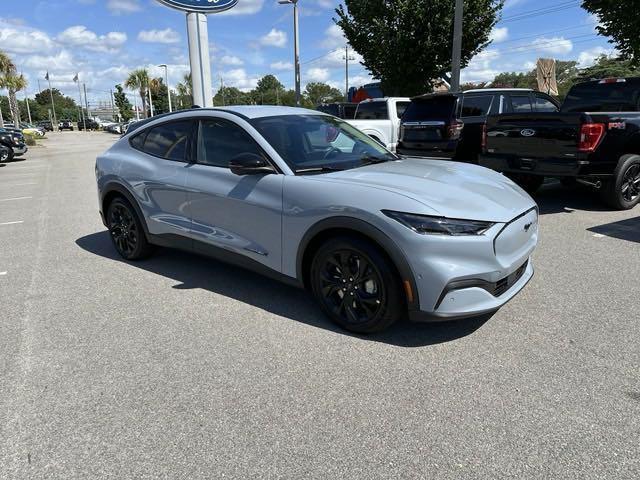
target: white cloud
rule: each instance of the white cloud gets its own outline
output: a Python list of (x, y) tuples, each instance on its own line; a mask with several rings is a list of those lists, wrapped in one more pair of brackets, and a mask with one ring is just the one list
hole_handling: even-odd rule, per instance
[(273, 70), (292, 70), (294, 65), (290, 62), (278, 61), (270, 64), (270, 68)]
[(321, 42), (321, 46), (324, 48), (333, 49), (331, 48), (343, 47), (346, 45), (347, 41), (341, 29), (337, 24), (333, 24), (325, 30), (325, 38)]
[(143, 9), (142, 8), (138, 0), (108, 0), (107, 4), (107, 8), (113, 13), (118, 15), (121, 14), (127, 14), (137, 12)]
[(11, 53), (25, 53), (45, 52), (51, 50), (55, 44), (46, 33), (38, 30), (16, 28), (0, 24), (0, 48), (5, 51)]
[(306, 71), (305, 80), (312, 82), (326, 82), (330, 77), (330, 73), (328, 69), (324, 68), (311, 68)]
[(534, 50), (540, 53), (545, 53), (555, 55), (562, 55), (570, 53), (573, 49), (573, 44), (571, 40), (566, 39), (563, 37), (538, 37), (528, 45), (520, 48), (519, 51), (529, 51)]
[(245, 15), (254, 14), (262, 10), (264, 4), (264, 0), (240, 0), (237, 5), (229, 10), (220, 13), (217, 15)]
[(278, 47), (281, 48), (286, 46), (287, 40), (287, 36), (286, 32), (273, 28), (270, 32), (260, 38), (260, 44), (264, 46)]
[(243, 91), (247, 91), (253, 89), (257, 84), (260, 76), (254, 75), (248, 75), (245, 69), (241, 68), (237, 69), (234, 69), (227, 71), (222, 74), (223, 81), (226, 86), (230, 86), (238, 88)]
[(110, 32), (105, 35), (98, 35), (94, 32), (81, 25), (77, 25), (68, 28), (59, 34), (56, 38), (61, 44), (85, 48), (89, 50), (103, 52), (114, 52), (119, 50), (127, 41), (127, 35), (122, 32)]
[(598, 46), (581, 52), (578, 57), (578, 66), (581, 68), (585, 68), (593, 65), (595, 61), (599, 56), (604, 55), (612, 55), (614, 52), (614, 50), (605, 48), (600, 46)]
[(26, 67), (44, 72), (46, 71), (69, 72), (73, 71), (78, 65), (70, 52), (66, 50), (61, 50), (60, 52), (54, 55), (41, 55), (37, 54), (26, 57), (22, 65)]
[(156, 29), (140, 31), (138, 35), (138, 40), (142, 42), (149, 43), (155, 43), (168, 44), (177, 43), (181, 40), (180, 36), (177, 32), (170, 28), (167, 28), (163, 30), (156, 30)]
[(498, 43), (504, 41), (508, 38), (509, 33), (508, 31), (508, 27), (494, 27), (490, 35), (490, 40), (494, 43)]
[(243, 60), (236, 56), (230, 55), (225, 55), (220, 58), (220, 63), (224, 65), (235, 66), (240, 66), (244, 64)]
[(496, 67), (495, 62), (500, 59), (500, 55), (498, 51), (489, 49), (481, 52), (472, 59), (466, 68), (461, 71), (461, 80), (463, 83), (468, 82), (484, 82), (492, 80), (502, 71)]

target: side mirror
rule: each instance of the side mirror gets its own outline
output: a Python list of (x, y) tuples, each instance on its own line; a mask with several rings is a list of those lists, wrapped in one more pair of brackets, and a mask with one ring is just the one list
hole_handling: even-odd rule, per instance
[(274, 168), (261, 156), (251, 153), (243, 153), (231, 159), (229, 163), (229, 167), (232, 172), (237, 175), (247, 175), (270, 174), (275, 173)]

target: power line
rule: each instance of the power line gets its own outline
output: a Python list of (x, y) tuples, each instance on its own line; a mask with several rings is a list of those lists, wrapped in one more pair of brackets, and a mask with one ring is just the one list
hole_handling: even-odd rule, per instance
[(579, 2), (570, 1), (568, 2), (562, 2), (558, 4), (551, 7), (540, 8), (528, 11), (523, 12), (507, 17), (503, 18), (500, 23), (508, 23), (545, 15), (581, 6)]

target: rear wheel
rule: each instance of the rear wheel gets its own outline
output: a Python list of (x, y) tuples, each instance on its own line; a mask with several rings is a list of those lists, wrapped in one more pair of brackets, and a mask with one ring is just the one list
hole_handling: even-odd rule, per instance
[(640, 156), (632, 155), (621, 157), (614, 174), (614, 178), (605, 184), (602, 191), (603, 198), (607, 204), (613, 208), (620, 210), (624, 210), (631, 209), (640, 202)]
[(541, 187), (544, 182), (544, 176), (516, 173), (511, 173), (506, 175), (511, 179), (528, 193), (533, 195)]
[(121, 256), (128, 260), (137, 260), (149, 256), (152, 251), (152, 247), (147, 240), (141, 222), (132, 206), (123, 198), (119, 197), (114, 199), (110, 204), (107, 210), (107, 222), (111, 238), (116, 249)]
[(384, 330), (401, 317), (404, 307), (401, 286), (393, 265), (377, 248), (364, 240), (353, 237), (338, 237), (327, 242), (318, 249), (312, 262), (310, 274), (312, 292), (324, 311), (335, 323), (348, 330), (359, 333), (370, 333)]

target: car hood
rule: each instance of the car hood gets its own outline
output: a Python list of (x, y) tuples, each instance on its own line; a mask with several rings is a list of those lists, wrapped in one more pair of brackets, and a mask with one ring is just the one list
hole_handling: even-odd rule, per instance
[(403, 159), (317, 176), (327, 181), (364, 185), (393, 192), (411, 198), (432, 210), (433, 214), (451, 218), (468, 219), (499, 222), (507, 222), (536, 205), (532, 198), (508, 178), (494, 171), (474, 165), (451, 161), (434, 160), (419, 158), (401, 158)]

